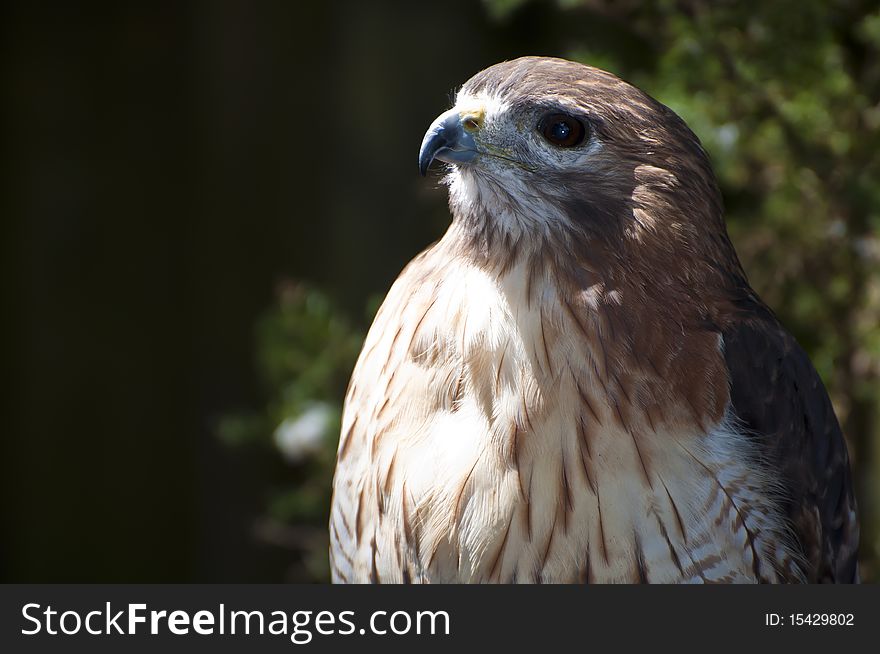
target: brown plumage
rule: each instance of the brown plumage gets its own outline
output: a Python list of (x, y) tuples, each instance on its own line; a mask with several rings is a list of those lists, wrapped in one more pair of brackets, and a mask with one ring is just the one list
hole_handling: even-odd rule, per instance
[(452, 224), (443, 239), (413, 260), (393, 285), (369, 333), (346, 397), (330, 523), (333, 576), (338, 582), (715, 582), (856, 581), (858, 528), (845, 443), (824, 388), (807, 357), (750, 288), (726, 233), (720, 195), (707, 157), (693, 133), (672, 111), (609, 73), (559, 59), (524, 58), (487, 68), (463, 85), (454, 108), (439, 117), (426, 136), (419, 159), (423, 171), (434, 158), (448, 163)]

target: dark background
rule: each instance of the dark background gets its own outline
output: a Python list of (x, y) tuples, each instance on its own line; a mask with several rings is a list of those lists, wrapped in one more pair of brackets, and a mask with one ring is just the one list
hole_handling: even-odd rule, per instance
[[(274, 376), (264, 354), (310, 347), (297, 328), (303, 283), (357, 339), (369, 323), (369, 311), (407, 261), (444, 232), (445, 194), (434, 177), (419, 179), (415, 159), (424, 130), (468, 77), (496, 61), (526, 54), (570, 56), (604, 67), (635, 82), (681, 113), (707, 145), (721, 178), (734, 239), (755, 286), (810, 352), (832, 393), (855, 459), (863, 517), (864, 576), (873, 579), (877, 548), (875, 482), (880, 349), (877, 228), (880, 222), (877, 176), (880, 20), (876, 2), (737, 3), (349, 2), (79, 4), (18, 3), (0, 9), (2, 84), (2, 356), (6, 380), (0, 436), (0, 579), (7, 581), (250, 581), (321, 580), (325, 494), (301, 498), (303, 488), (328, 487), (334, 437), (317, 463), (286, 464), (271, 445), (271, 428), (312, 396), (338, 406), (351, 358), (332, 364), (333, 383), (299, 384), (298, 363)], [(263, 436), (223, 439), (222, 425), (244, 415), (244, 432)], [(298, 398), (293, 409), (278, 400), (289, 386)]]

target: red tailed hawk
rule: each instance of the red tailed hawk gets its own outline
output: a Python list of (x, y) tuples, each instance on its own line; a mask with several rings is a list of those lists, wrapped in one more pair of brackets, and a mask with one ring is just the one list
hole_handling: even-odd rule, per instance
[(528, 57), (495, 65), (477, 74), (460, 89), (454, 107), (437, 118), (425, 136), (418, 161), (423, 174), (434, 159), (447, 163), (451, 225), (441, 240), (413, 260), (394, 283), (371, 328), (347, 391), (330, 522), (332, 574), (336, 582), (856, 582), (858, 527), (846, 446), (826, 391), (806, 355), (751, 289), (726, 233), (721, 200), (708, 158), (695, 135), (671, 110), (607, 72), (559, 59)]

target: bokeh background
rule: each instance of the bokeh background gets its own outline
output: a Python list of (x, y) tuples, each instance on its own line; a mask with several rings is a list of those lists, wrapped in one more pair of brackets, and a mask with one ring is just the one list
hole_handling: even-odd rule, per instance
[(879, 578), (880, 366), (880, 9), (875, 1), (801, 0), (794, 2), (608, 1), (338, 2), (115, 3), (101, 9), (84, 3), (6, 3), (0, 11), (2, 102), (0, 241), (4, 390), (0, 426), (0, 578), (4, 581), (326, 581), (326, 515), (342, 393), (373, 311), (404, 263), (443, 233), (449, 219), (437, 177), (419, 178), (415, 159), (423, 132), (463, 81), (488, 64), (526, 54), (562, 55), (609, 69), (671, 106), (687, 120), (710, 152), (724, 192), (730, 231), (753, 285), (804, 345), (828, 386), (851, 447), (863, 523), (863, 578)]

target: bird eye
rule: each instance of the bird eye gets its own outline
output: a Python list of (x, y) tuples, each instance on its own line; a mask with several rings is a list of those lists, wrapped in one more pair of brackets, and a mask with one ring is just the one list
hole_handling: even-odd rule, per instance
[(538, 124), (538, 129), (545, 139), (552, 144), (561, 147), (573, 147), (579, 144), (583, 141), (586, 130), (582, 122), (572, 116), (558, 113), (545, 115)]

